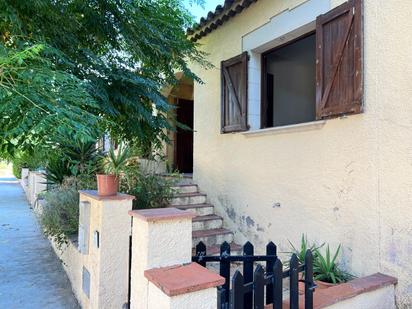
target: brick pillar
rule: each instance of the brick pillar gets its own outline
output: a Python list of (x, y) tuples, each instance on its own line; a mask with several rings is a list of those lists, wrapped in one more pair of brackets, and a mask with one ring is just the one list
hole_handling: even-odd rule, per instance
[(106, 197), (99, 196), (96, 191), (80, 191), (79, 249), (82, 255), (82, 267), (81, 271), (82, 281), (82, 290), (79, 297), (82, 308), (121, 308), (127, 304), (128, 298), (129, 264), (129, 248), (131, 228), (131, 220), (128, 214), (132, 207), (133, 196), (122, 194)]
[(174, 208), (166, 208), (162, 209), (138, 210), (129, 212), (133, 219), (132, 241), (131, 292), (131, 309), (148, 309), (207, 308), (216, 308), (216, 286), (223, 284), (223, 278), (196, 264), (191, 263), (192, 247), (192, 218), (196, 215), (189, 211), (184, 211)]

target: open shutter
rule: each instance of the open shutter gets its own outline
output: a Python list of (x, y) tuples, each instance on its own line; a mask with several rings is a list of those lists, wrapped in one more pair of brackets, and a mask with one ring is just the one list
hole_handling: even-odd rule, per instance
[(362, 0), (350, 0), (325, 14), (319, 16), (316, 21), (317, 56), (316, 65), (316, 115), (317, 119), (322, 119), (335, 117), (346, 114), (354, 114), (363, 112), (362, 100), (363, 94), (363, 70), (362, 61), (363, 49)]
[(242, 53), (242, 54), (221, 63), (221, 132), (223, 133), (244, 131), (248, 129), (247, 122), (247, 75), (248, 69), (247, 64), (248, 60), (248, 56), (247, 52)]

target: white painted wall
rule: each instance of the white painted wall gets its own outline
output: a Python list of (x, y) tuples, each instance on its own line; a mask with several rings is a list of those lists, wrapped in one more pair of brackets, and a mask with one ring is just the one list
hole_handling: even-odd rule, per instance
[[(332, 120), (315, 127), (278, 131), (274, 134), (220, 134), (220, 62), (240, 54), (245, 48), (248, 35), (267, 24), (277, 16), (302, 7), (309, 2), (301, 0), (261, 0), (199, 41), (202, 49), (210, 55), (206, 58), (216, 67), (206, 71), (195, 65), (191, 66), (206, 84), (194, 86), (195, 114), (194, 157), (194, 177), (229, 226), (236, 231), (237, 241), (250, 240), (262, 251), (266, 242), (271, 239), (280, 245), (280, 251), (288, 251), (288, 239), (298, 244), (301, 233), (307, 233), (310, 239), (329, 242), (332, 246), (343, 245), (343, 265), (356, 274), (361, 276), (379, 271), (400, 278), (396, 291), (398, 304), (405, 307), (412, 306), (412, 265), (409, 260), (412, 253), (412, 212), (412, 84), (409, 79), (412, 74), (412, 34), (412, 1), (364, 0), (365, 44), (364, 56), (365, 110), (363, 114)], [(250, 60), (249, 76), (255, 75), (250, 84), (249, 119), (252, 128), (259, 128), (258, 109), (254, 107), (261, 98), (256, 94), (259, 89), (259, 70), (256, 48)], [(322, 1), (325, 10), (339, 5), (343, 0)], [(252, 85), (254, 80), (257, 85), (254, 91)]]
[(156, 286), (149, 282), (147, 297), (148, 299), (147, 309), (188, 309), (192, 308), (201, 309), (216, 309), (217, 299), (217, 292), (215, 287), (193, 292), (170, 297), (165, 294)]
[[(191, 237), (192, 225), (191, 218), (160, 220), (156, 222), (148, 222), (138, 217), (133, 217), (133, 222), (132, 237), (133, 241), (132, 250), (132, 261), (131, 270), (132, 272), (131, 285), (132, 292), (131, 297), (131, 308), (138, 309), (156, 308), (150, 306), (149, 282), (144, 275), (144, 271), (149, 269), (183, 264), (191, 262), (191, 255), (192, 241)], [(163, 298), (166, 303), (170, 301), (169, 297)], [(150, 293), (163, 293), (161, 292), (153, 291)], [(157, 307), (160, 308), (168, 308), (165, 303), (164, 307)]]

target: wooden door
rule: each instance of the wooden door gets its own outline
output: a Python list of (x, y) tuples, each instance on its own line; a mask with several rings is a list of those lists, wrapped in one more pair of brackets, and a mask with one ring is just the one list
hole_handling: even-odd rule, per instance
[(175, 153), (175, 165), (178, 171), (182, 173), (193, 173), (193, 120), (194, 112), (193, 101), (191, 100), (178, 99), (177, 110), (176, 109), (177, 117), (177, 121), (182, 124), (183, 124), (192, 130), (188, 130), (178, 127), (176, 132)]

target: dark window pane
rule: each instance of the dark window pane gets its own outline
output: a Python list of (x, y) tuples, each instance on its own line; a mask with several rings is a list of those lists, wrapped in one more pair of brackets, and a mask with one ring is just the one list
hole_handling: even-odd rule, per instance
[(267, 126), (279, 126), (307, 122), (315, 120), (315, 107), (316, 95), (315, 91), (316, 87), (315, 82), (316, 74), (315, 51), (316, 45), (315, 36), (314, 34), (280, 48), (266, 55), (266, 75), (267, 113), (266, 117), (267, 121)]

